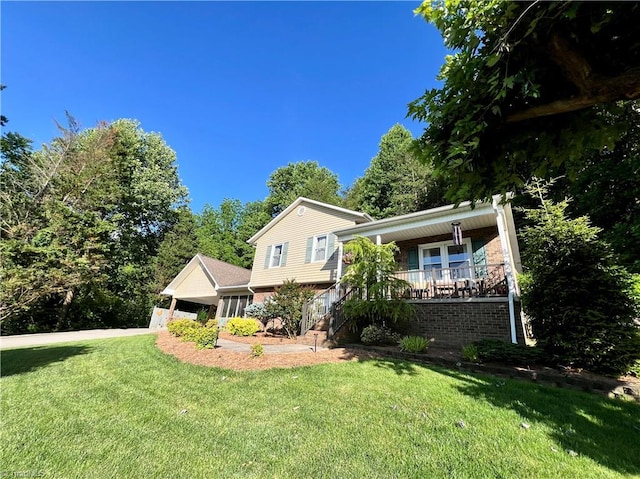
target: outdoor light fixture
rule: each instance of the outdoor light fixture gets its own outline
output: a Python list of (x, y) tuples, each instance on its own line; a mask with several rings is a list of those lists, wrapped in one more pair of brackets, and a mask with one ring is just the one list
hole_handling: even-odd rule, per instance
[(453, 222), (452, 224), (451, 222), (452, 228), (452, 233), (453, 241), (454, 245), (459, 246), (457, 245), (462, 245), (462, 234), (461, 223), (459, 222)]

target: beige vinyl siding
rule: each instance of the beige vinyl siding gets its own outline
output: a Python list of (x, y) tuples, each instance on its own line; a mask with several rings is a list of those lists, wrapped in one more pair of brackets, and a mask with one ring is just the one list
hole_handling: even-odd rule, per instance
[(202, 265), (199, 263), (175, 289), (173, 297), (178, 299), (183, 298), (191, 298), (203, 296), (216, 296), (216, 291), (214, 286), (204, 270)]
[[(269, 286), (282, 284), (285, 279), (294, 279), (299, 283), (309, 283), (313, 284), (334, 282), (336, 278), (338, 256), (337, 252), (338, 244), (334, 237), (334, 249), (327, 252), (327, 259), (323, 261), (305, 263), (307, 238), (325, 234), (329, 235), (332, 231), (355, 225), (354, 217), (344, 213), (303, 202), (301, 206), (305, 208), (304, 214), (300, 216), (298, 207), (291, 211), (260, 238), (257, 243), (250, 283), (251, 287)], [(287, 243), (286, 265), (272, 268), (265, 269), (265, 260), (267, 252), (270, 246)]]

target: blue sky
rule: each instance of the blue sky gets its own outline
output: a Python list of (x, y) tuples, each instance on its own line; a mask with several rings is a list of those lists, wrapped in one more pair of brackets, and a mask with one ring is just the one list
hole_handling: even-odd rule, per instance
[(437, 29), (412, 13), (420, 2), (1, 2), (1, 80), (7, 87), (2, 94), (2, 111), (10, 120), (5, 130), (16, 131), (34, 140), (36, 148), (56, 136), (55, 120), (63, 120), (66, 109), (86, 128), (100, 121), (135, 117), (146, 131), (160, 132), (177, 154), (179, 174), (190, 192), (192, 209), (198, 213), (206, 202), (217, 207), (224, 198), (237, 198), (244, 202), (264, 199), (267, 195), (266, 180), (272, 171), (293, 161), (314, 160), (338, 174), (342, 186), (348, 186), (365, 170), (378, 148), (379, 139), (394, 123), (403, 123), (417, 137), (425, 127), (406, 118), (407, 104), (437, 84), (435, 79), (446, 52)]

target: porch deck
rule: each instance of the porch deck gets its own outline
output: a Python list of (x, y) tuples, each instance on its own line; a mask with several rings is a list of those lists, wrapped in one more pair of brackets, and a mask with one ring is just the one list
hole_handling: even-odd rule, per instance
[(467, 265), (454, 268), (435, 268), (428, 270), (399, 271), (394, 275), (398, 278), (406, 281), (412, 285), (406, 292), (405, 298), (415, 300), (490, 297), (503, 297), (508, 295), (508, 290), (505, 272), (504, 264), (484, 264), (471, 266)]

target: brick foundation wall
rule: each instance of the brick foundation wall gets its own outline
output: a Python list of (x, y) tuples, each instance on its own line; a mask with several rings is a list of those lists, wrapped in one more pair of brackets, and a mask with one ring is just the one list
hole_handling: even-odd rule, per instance
[[(452, 300), (418, 301), (412, 302), (416, 308), (416, 319), (412, 325), (412, 334), (423, 336), (435, 340), (434, 345), (460, 347), (471, 342), (483, 339), (494, 339), (511, 342), (509, 311), (509, 304), (506, 298), (489, 299), (479, 298), (467, 300)], [(520, 314), (520, 303), (515, 301), (516, 335), (519, 344), (525, 344), (524, 334)]]

